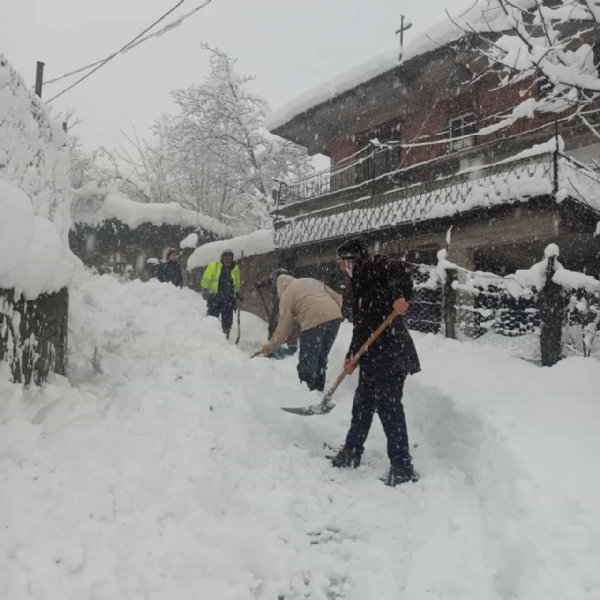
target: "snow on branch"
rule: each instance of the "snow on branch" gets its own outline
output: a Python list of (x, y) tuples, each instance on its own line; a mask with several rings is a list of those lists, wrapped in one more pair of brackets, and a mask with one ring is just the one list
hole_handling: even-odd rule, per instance
[[(478, 0), (477, 5), (490, 16), (482, 27), (481, 19), (463, 26), (465, 33), (475, 34), (479, 40), (477, 52), (488, 60), (491, 67), (500, 71), (503, 77), (502, 85), (506, 86), (529, 79), (537, 83), (539, 90), (535, 100), (535, 110), (543, 112), (561, 112), (572, 109), (578, 114), (600, 98), (600, 41), (600, 3), (596, 0), (557, 0), (551, 3), (546, 0)], [(530, 113), (532, 108), (531, 99), (525, 99), (522, 104), (525, 112)], [(509, 126), (515, 117), (511, 114), (503, 125)]]

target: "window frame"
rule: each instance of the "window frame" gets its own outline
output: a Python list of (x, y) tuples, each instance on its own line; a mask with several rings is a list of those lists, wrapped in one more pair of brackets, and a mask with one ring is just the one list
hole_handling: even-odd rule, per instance
[[(474, 147), (475, 143), (474, 134), (478, 132), (477, 120), (474, 112), (468, 112), (449, 119), (448, 126), (448, 135), (449, 141), (447, 145), (447, 152), (454, 152)], [(454, 125), (460, 122), (460, 127), (455, 132)], [(472, 137), (463, 137), (468, 135)]]

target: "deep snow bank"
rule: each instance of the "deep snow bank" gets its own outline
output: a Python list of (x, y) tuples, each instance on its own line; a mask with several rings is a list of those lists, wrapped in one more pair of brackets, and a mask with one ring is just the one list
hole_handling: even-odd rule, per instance
[[(107, 276), (91, 279), (72, 292), (70, 384), (60, 377), (42, 389), (21, 390), (0, 373), (0, 467), (6, 478), (0, 508), (5, 526), (0, 541), (0, 576), (8, 598), (185, 598), (319, 600), (341, 599), (546, 600), (595, 600), (600, 592), (600, 529), (595, 500), (598, 496), (598, 370), (591, 360), (570, 359), (551, 369), (540, 369), (496, 350), (419, 335), (417, 340), (425, 371), (407, 382), (406, 403), (415, 462), (423, 476), (419, 483), (389, 490), (376, 479), (386, 470), (385, 443), (379, 426), (374, 424), (363, 465), (356, 471), (333, 471), (324, 459), (323, 443), (340, 444), (347, 428), (355, 376), (341, 386), (338, 408), (325, 417), (301, 418), (281, 412), (279, 406), (311, 403), (317, 398), (296, 382), (295, 360), (248, 359), (248, 353), (264, 340), (266, 325), (244, 313), (241, 349), (226, 342), (215, 319), (205, 317), (205, 304), (196, 293), (156, 282), (121, 284)], [(344, 325), (331, 355), (331, 380), (341, 365), (351, 331)]]
[(42, 292), (55, 292), (68, 285), (75, 271), (76, 259), (62, 242), (56, 229), (48, 219), (35, 215), (29, 198), (14, 185), (0, 179), (0, 258), (0, 288), (9, 289), (15, 288), (23, 293), (27, 300), (35, 299)]

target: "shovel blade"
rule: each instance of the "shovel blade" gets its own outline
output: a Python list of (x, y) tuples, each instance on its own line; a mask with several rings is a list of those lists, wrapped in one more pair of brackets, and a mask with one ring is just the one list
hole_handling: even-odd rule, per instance
[(321, 403), (304, 407), (282, 407), (282, 410), (294, 414), (302, 416), (307, 416), (325, 414), (329, 413), (337, 405), (331, 401), (330, 398), (326, 397), (321, 402)]

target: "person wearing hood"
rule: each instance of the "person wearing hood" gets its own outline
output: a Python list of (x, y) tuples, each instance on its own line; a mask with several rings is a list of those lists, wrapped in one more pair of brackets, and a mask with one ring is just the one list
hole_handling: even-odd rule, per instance
[(159, 281), (164, 282), (171, 283), (177, 287), (183, 287), (183, 278), (181, 266), (177, 260), (177, 251), (174, 249), (169, 249), (166, 257), (166, 261), (160, 264), (157, 275)]
[(299, 360), (297, 369), (300, 380), (306, 383), (310, 390), (324, 391), (328, 357), (338, 332), (342, 318), (340, 307), (342, 303), (342, 297), (322, 282), (312, 278), (295, 278), (287, 274), (279, 274), (274, 278), (279, 302), (279, 313), (277, 325), (269, 341), (262, 346), (261, 351), (262, 355), (269, 355), (279, 348), (290, 337), (296, 324), (300, 331), (299, 340)]
[(224, 250), (219, 261), (211, 262), (206, 268), (202, 276), (201, 285), (203, 297), (207, 300), (207, 316), (214, 316), (221, 319), (222, 329), (228, 339), (233, 322), (233, 316), (240, 291), (240, 270), (234, 259), (234, 253), (230, 250)]
[(359, 381), (354, 398), (351, 423), (346, 438), (344, 448), (331, 460), (334, 467), (358, 467), (375, 412), (379, 415), (387, 440), (387, 450), (391, 465), (387, 481), (390, 486), (417, 480), (410, 453), (406, 422), (402, 400), (404, 382), (407, 376), (420, 370), (419, 359), (412, 339), (404, 321), (413, 286), (409, 267), (404, 261), (391, 259), (384, 255), (369, 256), (367, 244), (360, 237), (346, 241), (338, 249), (339, 264), (350, 278), (352, 289), (353, 336), (344, 367), (347, 374), (351, 374), (357, 365), (350, 360), (370, 336), (394, 309), (399, 315), (372, 345), (359, 361)]

